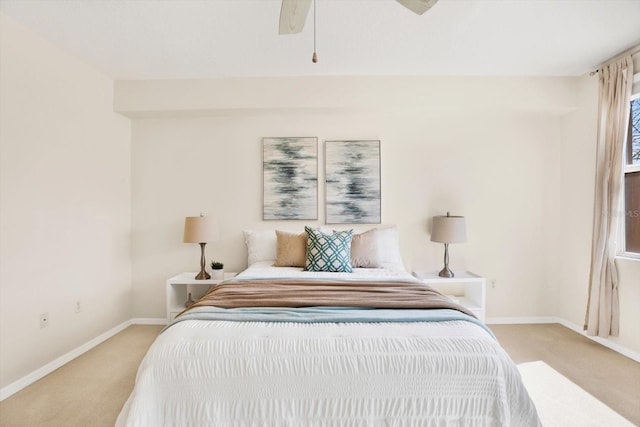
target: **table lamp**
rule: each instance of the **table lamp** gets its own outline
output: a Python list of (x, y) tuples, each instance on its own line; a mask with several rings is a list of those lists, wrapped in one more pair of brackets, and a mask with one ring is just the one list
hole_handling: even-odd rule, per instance
[(433, 216), (433, 225), (431, 237), (431, 241), (435, 242), (444, 243), (445, 247), (444, 262), (444, 267), (439, 273), (439, 277), (454, 277), (454, 273), (448, 267), (449, 262), (448, 245), (451, 243), (462, 243), (466, 241), (466, 230), (464, 217), (460, 216), (451, 216), (448, 211), (446, 216)]
[(196, 275), (195, 279), (200, 280), (210, 279), (211, 277), (205, 270), (205, 246), (207, 242), (212, 242), (218, 240), (218, 225), (215, 218), (201, 215), (198, 217), (186, 217), (185, 219), (183, 243), (199, 243), (201, 248), (200, 272)]

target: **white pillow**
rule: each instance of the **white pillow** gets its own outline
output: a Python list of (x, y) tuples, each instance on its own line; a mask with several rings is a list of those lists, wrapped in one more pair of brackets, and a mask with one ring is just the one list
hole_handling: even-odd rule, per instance
[(276, 260), (277, 254), (277, 239), (275, 230), (245, 230), (243, 231), (248, 253), (248, 266), (260, 261), (267, 261)]
[[(277, 258), (277, 239), (275, 230), (245, 230), (243, 231), (248, 252), (248, 266), (260, 261), (275, 261)], [(399, 234), (397, 226), (384, 226), (377, 228), (378, 249), (381, 263), (383, 267), (398, 270), (404, 271), (405, 269), (400, 253), (399, 244)], [(332, 233), (331, 229), (321, 227), (320, 230), (328, 229)]]
[(377, 228), (378, 248), (382, 265), (386, 268), (405, 270), (400, 253), (399, 242), (399, 234), (397, 226), (389, 226)]

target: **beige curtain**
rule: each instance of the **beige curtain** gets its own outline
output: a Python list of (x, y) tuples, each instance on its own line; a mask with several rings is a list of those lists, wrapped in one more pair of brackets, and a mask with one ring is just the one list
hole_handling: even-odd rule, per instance
[(623, 178), (624, 142), (627, 134), (630, 109), (630, 99), (633, 80), (633, 63), (630, 55), (602, 67), (599, 76), (600, 89), (595, 198), (589, 293), (585, 325), (588, 335), (597, 335), (601, 337), (618, 336), (619, 328), (618, 278), (615, 260), (617, 250), (618, 222), (623, 213), (620, 204)]

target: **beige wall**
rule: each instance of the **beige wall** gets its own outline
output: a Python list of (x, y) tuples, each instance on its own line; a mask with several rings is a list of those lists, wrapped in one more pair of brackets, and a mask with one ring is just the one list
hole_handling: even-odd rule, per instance
[[(131, 318), (130, 195), (130, 120), (113, 112), (113, 81), (63, 52), (0, 13), (0, 255), (2, 262), (0, 273), (0, 387), (4, 387), (119, 324)], [(49, 327), (41, 329), (39, 323), (41, 313), (49, 313)], [(75, 314), (76, 300), (81, 302), (83, 312)]]
[[(181, 244), (182, 217), (202, 213), (218, 215), (222, 224), (222, 241), (208, 245), (208, 257), (223, 260), (230, 271), (246, 267), (246, 252), (240, 232), (245, 228), (277, 228), (300, 230), (306, 222), (261, 222), (261, 138), (265, 136), (319, 136), (320, 211), (318, 224), (324, 224), (322, 141), (331, 139), (378, 138), (382, 140), (383, 222), (400, 226), (402, 254), (408, 269), (437, 269), (441, 263), (443, 247), (428, 241), (428, 219), (447, 210), (467, 216), (469, 242), (451, 247), (452, 266), (468, 268), (488, 277), (487, 314), (488, 318), (558, 317), (580, 327), (584, 319), (590, 257), (597, 106), (597, 77), (555, 78), (326, 77), (320, 78), (117, 82), (115, 108), (133, 117), (133, 246), (134, 316), (161, 317), (164, 313), (164, 280), (177, 272), (198, 269), (198, 246)], [(639, 352), (639, 314), (633, 305), (640, 291), (637, 261), (620, 260), (621, 336), (610, 341)]]
[[(443, 246), (429, 242), (427, 226), (430, 216), (450, 211), (467, 216), (468, 243), (451, 246), (451, 264), (458, 268), (466, 267), (497, 281), (495, 288), (488, 288), (488, 317), (552, 316), (546, 292), (551, 265), (547, 243), (557, 235), (559, 191), (561, 114), (573, 109), (574, 85), (573, 79), (461, 79), (459, 88), (448, 78), (389, 78), (367, 79), (364, 84), (357, 78), (307, 78), (302, 91), (298, 81), (293, 81), (291, 93), (278, 78), (263, 82), (265, 90), (259, 91), (254, 81), (204, 82), (205, 87), (218, 84), (224, 86), (207, 112), (203, 111), (210, 99), (206, 89), (198, 91), (196, 82), (186, 82), (182, 97), (173, 104), (169, 95), (162, 103), (163, 82), (140, 82), (148, 90), (140, 91), (135, 82), (119, 83), (115, 99), (127, 99), (128, 114), (147, 117), (133, 120), (133, 249), (134, 317), (163, 317), (165, 308), (164, 281), (175, 273), (198, 269), (199, 247), (181, 243), (183, 217), (200, 213), (217, 215), (222, 225), (222, 241), (206, 246), (208, 257), (223, 260), (228, 271), (246, 267), (246, 252), (241, 232), (245, 228), (283, 228), (299, 230), (312, 221), (283, 223), (262, 222), (261, 138), (265, 136), (318, 136), (320, 181), (323, 175), (323, 140), (337, 139), (378, 138), (382, 140), (382, 222), (398, 224), (401, 231), (401, 251), (408, 269), (435, 269), (442, 265)], [(324, 223), (324, 186), (320, 185), (320, 224)], [(415, 92), (394, 90), (411, 83), (419, 87)], [(340, 95), (348, 87), (353, 96), (346, 100)], [(173, 82), (169, 83), (170, 93), (180, 93)], [(187, 98), (191, 99), (196, 112), (189, 112)], [(143, 92), (158, 102), (155, 108)], [(384, 107), (386, 99), (392, 106)]]
[(559, 208), (562, 213), (560, 232), (554, 245), (549, 246), (550, 252), (556, 259), (558, 274), (551, 278), (552, 292), (557, 297), (550, 301), (557, 315), (579, 326), (583, 326), (587, 301), (591, 251), (596, 152), (597, 124), (598, 77), (583, 77), (579, 82), (577, 89), (577, 107), (575, 111), (565, 116), (562, 125), (562, 151), (561, 155), (562, 171), (560, 186), (562, 195)]
[(615, 262), (618, 267), (619, 279), (620, 319), (620, 336), (609, 338), (612, 342), (632, 350), (640, 354), (640, 311), (637, 304), (640, 300), (640, 261), (620, 258)]

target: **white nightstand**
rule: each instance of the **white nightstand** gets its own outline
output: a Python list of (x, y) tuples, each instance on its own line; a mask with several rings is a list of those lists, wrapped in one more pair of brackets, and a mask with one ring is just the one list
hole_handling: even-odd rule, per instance
[(440, 277), (437, 272), (414, 272), (413, 275), (424, 283), (432, 287), (445, 295), (450, 296), (452, 300), (473, 312), (483, 323), (485, 320), (486, 294), (486, 282), (485, 278), (468, 271), (454, 271), (454, 278), (448, 278)]
[[(222, 279), (196, 280), (195, 277), (198, 274), (194, 272), (186, 272), (175, 276), (167, 280), (166, 284), (167, 324), (171, 322), (177, 315), (185, 309), (185, 302), (187, 301), (189, 291), (192, 295), (192, 299), (196, 301), (201, 297), (212, 287), (222, 282)], [(238, 273), (234, 272), (224, 272), (224, 280), (234, 277)]]

